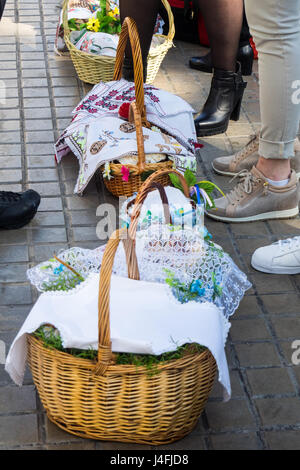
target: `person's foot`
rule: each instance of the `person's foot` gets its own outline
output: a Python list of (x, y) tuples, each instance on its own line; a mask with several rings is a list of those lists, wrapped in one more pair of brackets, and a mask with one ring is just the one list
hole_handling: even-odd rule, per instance
[(197, 137), (215, 135), (226, 132), (230, 120), (239, 121), (241, 105), (243, 94), (247, 84), (242, 77), (239, 63), (237, 63), (237, 68), (235, 72), (215, 68), (211, 83), (210, 92), (201, 112), (197, 115), (194, 121)]
[[(241, 71), (242, 75), (248, 76), (252, 74), (252, 69), (254, 57), (254, 53), (252, 48), (250, 44), (247, 44), (240, 47), (239, 48), (237, 57), (237, 61), (241, 63)], [(190, 58), (189, 63), (190, 68), (198, 70), (204, 72), (208, 73), (212, 73), (213, 70), (211, 53), (210, 51), (209, 53), (203, 56), (196, 56)]]
[(36, 213), (40, 202), (40, 195), (36, 191), (28, 190), (23, 193), (17, 193), (4, 191), (0, 191), (0, 229), (18, 229), (29, 223)]
[(273, 186), (269, 184), (263, 174), (254, 166), (251, 171), (245, 171), (240, 175), (241, 180), (232, 191), (231, 191), (224, 197), (215, 200), (215, 207), (206, 211), (206, 213), (209, 217), (226, 222), (248, 222), (261, 220), (291, 218), (296, 216), (299, 212), (299, 201), (300, 197), (299, 184), (297, 180), (295, 172), (292, 170), (288, 184), (281, 187)]
[[(213, 168), (216, 173), (227, 176), (234, 176), (242, 170), (246, 170), (250, 171), (252, 167), (256, 165), (258, 161), (259, 157), (258, 151), (259, 145), (259, 135), (253, 135), (248, 143), (239, 151), (235, 154), (229, 156), (219, 157), (213, 160), (212, 165)], [(299, 139), (296, 139), (295, 144), (295, 158), (291, 159), (291, 168), (295, 171), (298, 178), (300, 178), (300, 144)]]
[(252, 256), (251, 263), (254, 269), (267, 273), (282, 274), (300, 274), (300, 236), (296, 236), (296, 237), (284, 240), (281, 240), (270, 245), (258, 248)]

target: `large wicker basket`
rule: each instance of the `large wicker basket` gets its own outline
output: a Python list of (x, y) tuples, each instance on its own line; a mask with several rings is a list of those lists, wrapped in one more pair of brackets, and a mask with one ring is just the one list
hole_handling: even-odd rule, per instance
[[(117, 51), (114, 75), (114, 80), (120, 80), (121, 76), (124, 53), (127, 41), (129, 36), (132, 52), (134, 64), (134, 74), (136, 102), (131, 103), (129, 116), (129, 120), (135, 123), (138, 155), (138, 165), (126, 165), (130, 172), (128, 181), (123, 180), (122, 170), (123, 164), (119, 163), (111, 163), (110, 166), (111, 173), (113, 177), (110, 179), (104, 177), (104, 183), (107, 188), (114, 196), (118, 197), (123, 196), (128, 197), (137, 192), (143, 183), (143, 176), (161, 169), (171, 169), (173, 166), (173, 162), (168, 160), (150, 164), (145, 162), (144, 142), (142, 126), (150, 127), (146, 117), (146, 109), (144, 103), (143, 67), (140, 48), (138, 32), (134, 21), (130, 18), (126, 18), (123, 23)], [(159, 182), (163, 185), (168, 185), (170, 181), (167, 173), (161, 176)]]
[[(102, 261), (99, 289), (99, 339), (98, 362), (77, 358), (69, 354), (45, 347), (41, 341), (32, 335), (28, 335), (28, 360), (35, 384), (49, 419), (68, 432), (82, 437), (103, 440), (129, 442), (157, 445), (169, 443), (182, 438), (194, 428), (204, 407), (212, 387), (216, 372), (216, 362), (208, 349), (165, 363), (159, 364), (155, 375), (150, 376), (146, 368), (133, 365), (116, 365), (111, 349), (109, 300), (110, 296), (110, 281), (115, 254), (121, 238), (127, 237), (124, 243), (128, 265), (129, 278), (140, 279), (134, 246), (135, 233), (142, 203), (151, 189), (154, 181), (160, 175), (154, 174), (146, 181), (140, 191), (133, 209), (132, 222), (128, 232), (124, 229), (115, 232), (109, 240)], [(183, 177), (182, 183), (187, 191)]]
[[(115, 61), (115, 57), (103, 56), (99, 56), (78, 50), (70, 40), (70, 30), (68, 24), (68, 0), (64, 0), (63, 11), (63, 17), (64, 39), (79, 78), (84, 82), (91, 84), (96, 84), (102, 81), (109, 81), (113, 80)], [(167, 36), (163, 35), (156, 35), (164, 39), (163, 43), (155, 48), (150, 50), (148, 57), (147, 74), (146, 83), (152, 83), (166, 54), (173, 44), (173, 40), (175, 32), (174, 21), (173, 15), (168, 0), (162, 0), (162, 2), (167, 11), (169, 20), (169, 31)]]

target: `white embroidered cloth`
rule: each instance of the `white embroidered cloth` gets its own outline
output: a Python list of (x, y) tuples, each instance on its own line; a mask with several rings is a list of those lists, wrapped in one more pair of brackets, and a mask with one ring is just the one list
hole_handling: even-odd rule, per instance
[[(137, 281), (113, 275), (111, 279), (110, 310), (110, 322), (112, 346), (112, 350), (116, 352), (126, 352), (158, 355), (164, 352), (171, 351), (184, 344), (195, 342), (207, 347), (215, 357), (219, 372), (219, 380), (224, 387), (224, 399), (229, 399), (231, 391), (228, 367), (224, 349), (230, 325), (217, 307), (211, 303), (200, 304), (193, 301), (185, 304), (181, 304), (175, 300), (166, 285), (142, 281)], [(97, 349), (98, 343), (98, 294), (99, 274), (90, 274), (88, 279), (71, 291), (59, 293), (55, 292), (42, 294), (32, 309), (11, 346), (4, 368), (18, 385), (22, 384), (25, 369), (26, 347), (26, 333), (33, 333), (41, 324), (49, 323), (56, 327), (60, 332), (64, 347), (84, 349), (90, 348)]]
[[(74, 191), (80, 193), (84, 190), (97, 169), (104, 164), (117, 159), (121, 161), (122, 156), (131, 155), (137, 155), (137, 145), (135, 127), (129, 123), (115, 116), (106, 114), (99, 114), (96, 118), (86, 114), (82, 119), (76, 119), (67, 129), (56, 144), (56, 156), (58, 161), (71, 150), (75, 154), (78, 159), (80, 166), (78, 178)], [(178, 158), (196, 161), (193, 153), (188, 150), (183, 146), (174, 138), (150, 129), (143, 128), (145, 154), (166, 153), (177, 162)]]
[[(190, 150), (195, 150), (191, 142), (197, 142), (196, 132), (194, 123), (193, 114), (195, 111), (187, 102), (180, 97), (169, 92), (159, 89), (152, 85), (144, 84), (144, 97), (148, 121), (164, 130), (169, 134), (175, 137), (179, 142)], [(93, 88), (83, 99), (73, 111), (73, 115), (81, 117), (87, 114), (97, 116), (104, 113), (118, 116), (118, 110), (121, 104), (125, 102), (131, 102), (135, 100), (135, 84), (122, 79), (118, 81), (101, 82), (93, 87)]]

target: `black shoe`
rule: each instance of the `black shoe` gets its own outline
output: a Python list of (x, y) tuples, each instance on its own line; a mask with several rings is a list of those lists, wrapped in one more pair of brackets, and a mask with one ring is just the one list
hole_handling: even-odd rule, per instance
[(17, 193), (4, 191), (0, 191), (0, 229), (18, 229), (29, 223), (36, 213), (40, 202), (40, 195), (36, 191), (28, 190), (23, 193)]
[(200, 114), (195, 120), (195, 124), (197, 136), (205, 136), (214, 135), (226, 132), (230, 119), (237, 121), (239, 118), (242, 99), (244, 91), (247, 85), (243, 80), (240, 69), (240, 64), (237, 64), (237, 72), (227, 71), (220, 69), (214, 69), (210, 92), (206, 102)]
[[(240, 47), (238, 53), (237, 57), (237, 61), (241, 63), (241, 71), (242, 75), (248, 76), (252, 74), (252, 69), (254, 57), (254, 53), (252, 47), (248, 44)], [(211, 54), (210, 51), (207, 55), (198, 57), (192, 57), (189, 61), (189, 65), (191, 68), (199, 70), (204, 72), (211, 73), (212, 71), (212, 67)]]

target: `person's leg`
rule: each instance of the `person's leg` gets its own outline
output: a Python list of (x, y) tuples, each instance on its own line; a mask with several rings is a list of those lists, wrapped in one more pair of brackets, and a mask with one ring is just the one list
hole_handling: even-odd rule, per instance
[(243, 0), (198, 0), (199, 4), (199, 9), (203, 17), (209, 39), (211, 49), (212, 63), (212, 67), (235, 72), (236, 60), (243, 18)]
[(299, 211), (299, 187), (295, 173), (291, 171), (289, 158), (294, 157), (294, 147), (300, 120), (300, 107), (299, 90), (300, 64), (299, 60), (300, 48), (300, 0), (291, 0), (287, 2), (283, 0), (246, 0), (246, 13), (251, 31), (258, 50), (259, 58), (260, 100), (262, 125), (259, 142), (259, 158), (255, 168), (244, 175), (243, 181), (230, 193), (224, 198), (216, 200), (217, 212), (209, 211), (209, 215), (218, 220), (237, 222), (292, 217), (297, 215)]
[[(241, 69), (242, 75), (251, 75), (254, 57), (254, 53), (250, 44), (250, 37), (251, 37), (246, 17), (244, 11), (243, 18), (242, 27), (240, 35), (236, 60), (241, 63)], [(189, 61), (189, 66), (194, 69), (205, 72), (210, 73), (213, 71), (212, 56), (212, 51), (203, 56), (199, 56), (191, 57)], [(231, 32), (226, 29), (223, 34), (231, 34)], [(221, 50), (223, 49), (223, 45), (221, 42)], [(219, 47), (219, 44), (216, 44), (215, 47)]]
[(299, 128), (300, 114), (300, 100), (295, 98), (295, 88), (299, 88), (300, 68), (300, 0), (291, 0), (287, 2), (283, 0), (264, 0), (263, 5), (265, 16), (262, 12), (262, 6), (258, 7), (258, 0), (246, 0), (245, 5), (251, 32), (253, 36), (259, 55), (260, 101), (262, 123), (260, 136), (259, 151), (260, 158), (257, 167), (264, 175), (275, 180), (287, 178), (290, 172), (290, 165), (289, 158), (294, 157), (294, 143)]
[[(142, 54), (144, 67), (144, 80), (146, 75), (147, 58), (151, 43), (156, 20), (160, 5), (160, 0), (139, 0), (138, 2), (135, 0), (120, 0), (120, 15), (121, 23), (127, 17), (133, 18), (136, 22), (139, 34)], [(125, 52), (125, 58), (123, 70), (123, 77), (132, 82), (134, 78), (133, 74), (132, 55), (130, 46), (128, 43)]]
[(243, 0), (198, 0), (200, 10), (204, 18), (211, 46), (212, 60), (214, 73), (212, 79), (211, 87), (209, 95), (201, 111), (195, 120), (196, 131), (198, 136), (203, 136), (219, 134), (225, 132), (227, 129), (230, 119), (237, 120), (239, 119), (241, 101), (246, 84), (242, 78), (240, 66), (237, 67), (236, 58), (242, 25), (243, 15)]

